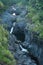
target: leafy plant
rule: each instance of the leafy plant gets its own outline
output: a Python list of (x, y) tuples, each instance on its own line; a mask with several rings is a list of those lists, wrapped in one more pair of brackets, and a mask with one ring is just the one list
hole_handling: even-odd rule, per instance
[(9, 35), (8, 31), (3, 28), (3, 25), (0, 25), (0, 62), (3, 63), (3, 62), (7, 64), (8, 65), (15, 65), (16, 62), (13, 56), (9, 50), (8, 49), (8, 35)]

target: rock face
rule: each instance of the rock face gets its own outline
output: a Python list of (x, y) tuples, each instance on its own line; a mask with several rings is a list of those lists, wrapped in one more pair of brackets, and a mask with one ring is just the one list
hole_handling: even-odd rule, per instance
[[(9, 34), (12, 27), (14, 28), (11, 35), (10, 33), (9, 36), (9, 49), (14, 56), (17, 61), (17, 65), (43, 65), (43, 47), (39, 45), (35, 42), (34, 41), (33, 39), (31, 42), (31, 34), (32, 36), (31, 32), (26, 29), (26, 27), (25, 16), (27, 12), (26, 8), (25, 10), (22, 8), (16, 7), (15, 9), (14, 5), (12, 9), (12, 7), (5, 12), (2, 16), (2, 24), (6, 24), (8, 26), (4, 26), (9, 32)], [(28, 52), (28, 53), (24, 51), (23, 52), (20, 46), (21, 44), (22, 48), (27, 50)], [(13, 25), (14, 21), (16, 23), (14, 27)], [(12, 15), (14, 13), (17, 15)], [(19, 19), (19, 17), (20, 17), (20, 18)], [(19, 22), (18, 23), (18, 21), (19, 21)], [(42, 47), (42, 48), (41, 49), (41, 47)]]
[[(21, 65), (25, 65), (26, 64), (26, 65), (30, 65), (30, 64), (32, 65), (33, 64), (33, 65), (38, 65), (38, 62), (40, 62), (38, 61), (37, 56), (38, 55), (38, 51), (40, 51), (37, 49), (38, 48), (37, 45), (34, 44), (30, 44), (30, 41), (32, 41), (30, 40), (30, 32), (29, 32), (25, 29), (25, 26), (24, 26), (25, 24), (23, 24), (23, 22), (22, 22), (22, 26), (19, 26), (21, 23), (16, 23), (13, 33), (12, 33), (16, 37), (17, 42), (15, 43), (15, 45), (13, 44), (14, 48), (15, 48), (16, 52), (14, 56), (15, 56), (15, 58), (17, 59), (18, 62), (18, 65), (22, 64)], [(25, 51), (23, 51), (20, 49), (20, 44), (22, 45), (23, 48), (28, 50), (28, 53), (26, 53)], [(19, 44), (18, 41), (21, 41)], [(23, 30), (22, 27), (24, 28)], [(22, 33), (24, 31), (24, 33)], [(25, 35), (25, 37), (23, 35)], [(34, 50), (36, 48), (36, 50)], [(28, 37), (27, 34), (28, 34)], [(15, 40), (14, 38), (13, 38)], [(15, 45), (17, 45), (15, 46)], [(27, 32), (27, 33), (26, 32)], [(21, 33), (22, 33), (22, 34)], [(13, 41), (12, 41), (13, 42)], [(16, 48), (15, 48), (16, 47)], [(34, 50), (34, 51), (33, 50)], [(27, 62), (28, 61), (28, 62)]]

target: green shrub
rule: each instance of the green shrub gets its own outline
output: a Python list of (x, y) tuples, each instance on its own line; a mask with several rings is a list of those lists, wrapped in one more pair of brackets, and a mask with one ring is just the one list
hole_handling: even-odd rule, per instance
[(0, 8), (3, 8), (4, 6), (4, 5), (0, 0)]
[(40, 18), (38, 14), (37, 14), (33, 16), (32, 19), (32, 20), (34, 23), (38, 21), (37, 20), (41, 19)]
[(8, 35), (9, 35), (8, 31), (3, 28), (3, 25), (0, 25), (0, 62), (2, 62), (3, 64), (3, 62), (7, 64), (8, 65), (15, 65), (16, 62), (13, 56), (9, 50), (8, 49)]
[[(30, 18), (30, 19), (32, 23), (32, 24), (29, 25), (28, 28), (31, 28), (29, 29), (35, 32), (39, 32), (39, 34), (40, 32), (39, 37), (42, 37), (43, 39), (43, 1), (41, 0), (29, 0), (29, 4), (27, 10), (28, 8), (28, 15), (27, 13), (26, 17)], [(28, 22), (28, 24), (29, 24), (29, 23)]]

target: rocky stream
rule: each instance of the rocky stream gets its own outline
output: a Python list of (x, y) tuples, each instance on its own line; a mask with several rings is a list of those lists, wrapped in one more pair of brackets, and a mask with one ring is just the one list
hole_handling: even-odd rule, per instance
[(42, 45), (38, 45), (36, 41), (35, 43), (34, 40), (38, 39), (36, 38), (32, 38), (32, 41), (31, 38), (32, 36), (30, 35), (32, 35), (30, 31), (29, 32), (27, 28), (26, 30), (26, 26), (28, 25), (26, 25), (28, 21), (25, 17), (26, 16), (28, 12), (26, 8), (27, 7), (21, 7), (23, 6), (19, 7), (14, 5), (10, 7), (2, 14), (1, 18), (2, 16), (2, 22), (0, 24), (3, 24), (7, 26), (4, 26), (6, 30), (7, 29), (9, 33), (9, 49), (14, 56), (14, 57), (17, 61), (17, 65), (43, 65), (43, 47), (42, 49), (43, 45), (42, 43)]

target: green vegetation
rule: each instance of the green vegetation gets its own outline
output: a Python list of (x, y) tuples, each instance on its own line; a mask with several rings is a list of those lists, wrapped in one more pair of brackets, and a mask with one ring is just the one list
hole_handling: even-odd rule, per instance
[(3, 28), (3, 25), (0, 25), (0, 63), (4, 63), (8, 65), (15, 65), (16, 61), (15, 61), (13, 56), (9, 50), (8, 49), (8, 31)]
[(1, 0), (0, 3), (0, 14), (4, 11), (5, 11), (6, 8), (3, 2)]
[[(30, 0), (28, 1), (29, 3), (27, 7), (28, 11), (28, 13), (26, 17), (30, 18), (31, 20), (30, 24), (31, 23), (32, 23), (30, 27), (31, 31), (37, 32), (41, 33), (39, 35), (40, 38), (43, 38), (43, 0)], [(32, 27), (32, 25), (33, 25), (33, 26)]]

